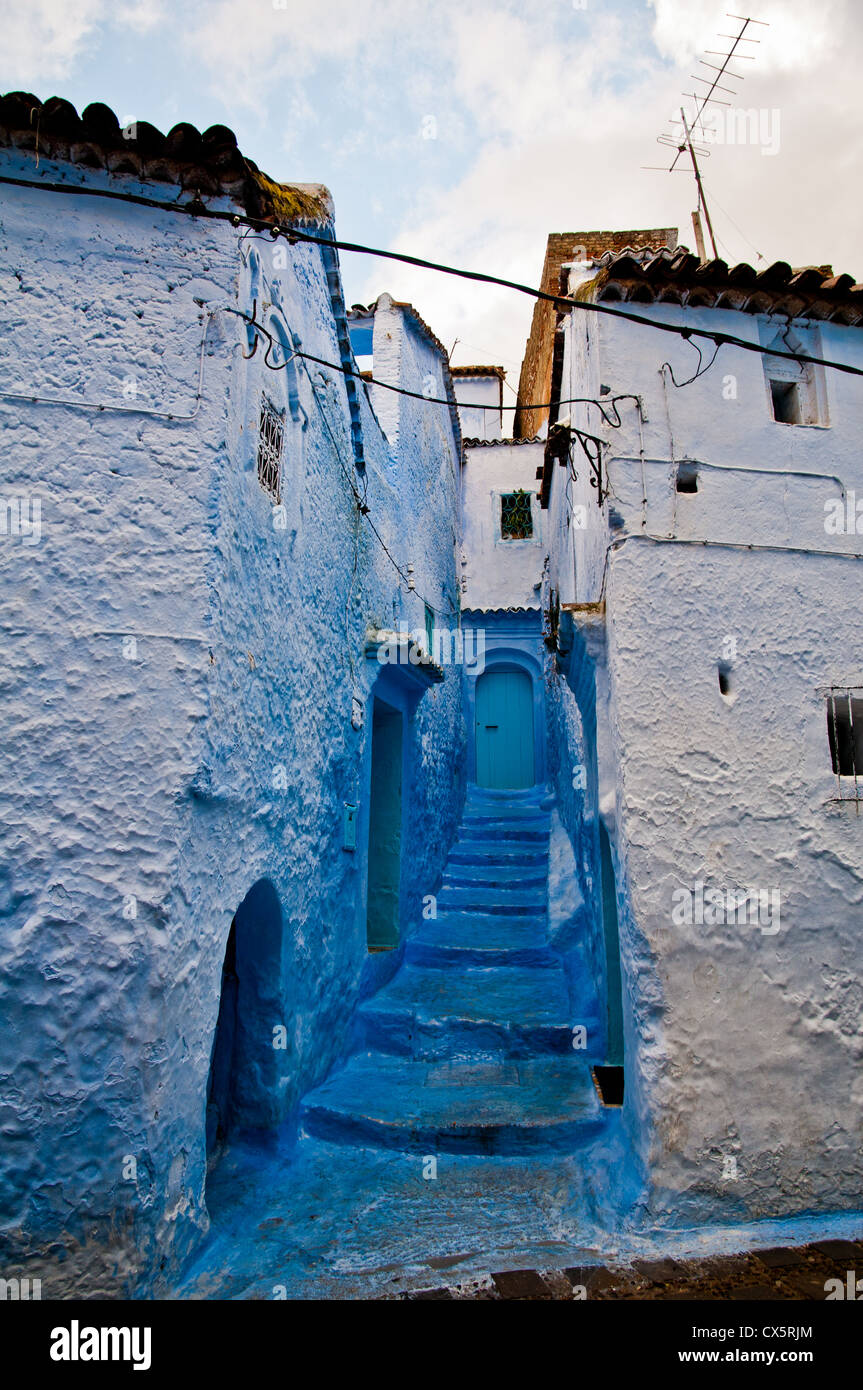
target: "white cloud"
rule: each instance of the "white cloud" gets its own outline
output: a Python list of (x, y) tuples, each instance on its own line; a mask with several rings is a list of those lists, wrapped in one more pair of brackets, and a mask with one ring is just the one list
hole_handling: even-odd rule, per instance
[(135, 33), (146, 34), (166, 20), (166, 12), (162, 0), (136, 0), (135, 4), (127, 4), (118, 10), (112, 12), (118, 25), (130, 27)]
[(24, 5), (12, 0), (4, 0), (0, 16), (2, 31), (1, 85), (3, 90), (37, 88), (40, 83), (68, 78), (108, 12), (107, 0), (28, 0)]
[(359, 65), (384, 59), (400, 33), (414, 31), (418, 25), (434, 23), (435, 7), (431, 0), (376, 0), (373, 5), (357, 4), (355, 0), (289, 0), (258, 0), (254, 8), (237, 0), (221, 0), (196, 11), (196, 19), (184, 32), (184, 45), (232, 102), (262, 111), (278, 96), (278, 86), (294, 84), (310, 76), (319, 62), (344, 62), (347, 74)]
[[(302, 161), (303, 177), (330, 180), (339, 216), (341, 179), (368, 189), (366, 204), (352, 208), (351, 236), (362, 241), (362, 207), (378, 219), (390, 209), (388, 246), (537, 284), (548, 232), (677, 225), (683, 242), (691, 243), (692, 176), (646, 172), (667, 154), (656, 143), (706, 49), (723, 47), (719, 32), (734, 32), (722, 0), (632, 0), (628, 10), (572, 9), (561, 0), (381, 0), (362, 6), (354, 0), (266, 0), (213, 0), (205, 6), (179, 0), (167, 15), (163, 0), (134, 0), (124, 9), (108, 9), (107, 0), (34, 0), (26, 8), (10, 4), (4, 32), (7, 86), (40, 86), (69, 75), (110, 29), (114, 42), (164, 30), (194, 65), (181, 116), (191, 120), (204, 84), (222, 101), (225, 123), (239, 126), (252, 111), (260, 117), (264, 148), (249, 139), (243, 147), (276, 176), (289, 176), (286, 159)], [(857, 270), (860, 201), (855, 132), (863, 10), (858, 0), (759, 0), (757, 11), (771, 26), (757, 31), (738, 102), (780, 114), (781, 141), (778, 155), (764, 158), (757, 147), (717, 147), (703, 163), (722, 253), (732, 260), (782, 257), (796, 264), (832, 261), (837, 269)], [(532, 311), (532, 301), (511, 293), (379, 262), (366, 274), (367, 261), (343, 258), (349, 300), (368, 300), (384, 288), (412, 300), (443, 342), (463, 339), (460, 358), (477, 357), (477, 343), (496, 361), (519, 362)], [(420, 124), (427, 114), (437, 119), (436, 140), (420, 142)]]
[[(737, 71), (757, 68), (764, 72), (804, 70), (835, 46), (837, 36), (849, 11), (848, 0), (759, 0), (756, 18), (764, 23), (750, 25), (745, 32), (745, 39), (736, 52), (755, 56), (739, 60)], [(655, 11), (654, 39), (660, 52), (681, 64), (701, 58), (707, 49), (728, 52), (733, 41), (726, 36), (736, 36), (742, 29), (741, 20), (729, 18), (723, 5), (711, 0), (648, 0)], [(722, 59), (714, 56), (708, 60), (720, 64)]]
[[(641, 166), (662, 164), (665, 152), (655, 143), (684, 88), (699, 43), (712, 47), (710, 26), (722, 28), (722, 7), (656, 0), (659, 45), (680, 54), (677, 69), (643, 63), (628, 84), (608, 78), (629, 60), (633, 45), (616, 21), (591, 23), (589, 44), (569, 47), (535, 23), (535, 8), (525, 18), (474, 11), (455, 22), (453, 85), (482, 132), (471, 167), (446, 188), (419, 190), (413, 211), (393, 238), (396, 249), (538, 285), (548, 232), (677, 225), (682, 243), (692, 245), (691, 211), (696, 201), (692, 175), (648, 172)], [(863, 277), (858, 234), (861, 198), (853, 170), (856, 155), (847, 122), (857, 106), (859, 33), (863, 18), (836, 0), (810, 5), (800, 0), (783, 0), (746, 83), (746, 105), (780, 112), (780, 153), (766, 158), (757, 146), (718, 147), (703, 166), (722, 255), (731, 261), (783, 258), (795, 265), (828, 262)], [(386, 264), (372, 269), (359, 297), (369, 299), (382, 288), (412, 300), (447, 345), (456, 337), (486, 346), (495, 360), (520, 361), (533, 304), (517, 294)], [(769, 18), (777, 8), (767, 0), (758, 7)], [(460, 349), (456, 360), (475, 358), (475, 352)]]

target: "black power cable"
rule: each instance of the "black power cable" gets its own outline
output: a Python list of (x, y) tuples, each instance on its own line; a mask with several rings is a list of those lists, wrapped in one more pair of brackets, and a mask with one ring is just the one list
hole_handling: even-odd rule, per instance
[(764, 355), (819, 365), (852, 375), (863, 376), (863, 369), (807, 354), (774, 350), (770, 352), (759, 344), (726, 333), (666, 323), (605, 304), (552, 294), (522, 283), (486, 273), (462, 269), (410, 255), (340, 240), (330, 236), (318, 236), (293, 227), (282, 227), (249, 215), (208, 208), (197, 198), (187, 204), (154, 199), (142, 195), (46, 181), (42, 182), (0, 175), (0, 183), (58, 193), (107, 198), (205, 219), (229, 222), (235, 227), (243, 225), (268, 233), (274, 238), (285, 237), (291, 244), (301, 242), (388, 259), (473, 281), (501, 286), (568, 310), (581, 310), (621, 319), (686, 338), (696, 336), (720, 344), (727, 344)]
[[(394, 393), (431, 403), (435, 403), (451, 407), (452, 403), (448, 398), (439, 398), (388, 383), (363, 372), (295, 348), (291, 354), (307, 359), (341, 374), (363, 380), (367, 384), (375, 385)], [(622, 422), (617, 405), (618, 401), (631, 400), (638, 402), (639, 398), (632, 393), (623, 393), (608, 398), (605, 402), (592, 398), (567, 398), (560, 401), (526, 405), (522, 409), (546, 409), (553, 405), (582, 404), (593, 405), (599, 410), (606, 424), (611, 428), (622, 428)], [(270, 341), (265, 357), (265, 364), (275, 370), (284, 369), (286, 362), (275, 368), (269, 360), (274, 341), (270, 332), (256, 319), (256, 301), (251, 316), (229, 306), (226, 311), (240, 317), (252, 328)], [(474, 402), (456, 401), (458, 408), (491, 409), (487, 402)], [(257, 337), (253, 351), (243, 357), (253, 357), (257, 344)], [(607, 413), (606, 406), (613, 410), (615, 419)]]

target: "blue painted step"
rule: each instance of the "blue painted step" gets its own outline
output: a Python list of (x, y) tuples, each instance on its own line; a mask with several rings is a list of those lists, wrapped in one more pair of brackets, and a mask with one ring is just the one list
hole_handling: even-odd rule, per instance
[(548, 846), (541, 840), (530, 841), (508, 840), (469, 839), (464, 841), (458, 841), (452, 846), (448, 858), (448, 867), (460, 864), (506, 864), (530, 866), (536, 864), (547, 868)]
[(502, 864), (475, 863), (469, 864), (453, 863), (451, 858), (443, 874), (443, 885), (457, 887), (473, 887), (480, 896), (489, 888), (525, 888), (539, 885), (544, 889), (547, 879), (547, 862), (536, 864)]
[(462, 823), (478, 824), (485, 823), (497, 823), (518, 826), (529, 826), (534, 824), (542, 828), (547, 828), (551, 825), (548, 812), (537, 806), (523, 806), (514, 810), (494, 805), (483, 805), (466, 803), (463, 813)]
[(387, 985), (359, 1008), (358, 1021), (365, 1046), (413, 1056), (438, 1056), (470, 1050), (498, 1050), (514, 1055), (566, 1050), (572, 1045), (569, 994), (563, 972), (558, 964), (543, 966), (468, 966), (459, 970), (404, 965)]
[(493, 1060), (467, 1057), (438, 1064), (369, 1052), (352, 1057), (345, 1068), (307, 1096), (301, 1108), (301, 1121), (306, 1132), (331, 1141), (366, 1144), (423, 1152), (443, 1151), (512, 1154), (568, 1149), (594, 1135), (601, 1124), (601, 1110), (588, 1067), (574, 1055), (524, 1060)]
[[(441, 1149), (508, 1154), (571, 1148), (598, 1129), (602, 1114), (587, 1062), (602, 1057), (602, 1029), (589, 989), (582, 998), (571, 1000), (567, 974), (548, 940), (547, 896), (551, 801), (544, 787), (516, 793), (470, 788), (462, 821), (442, 876), (436, 918), (424, 920), (406, 943), (404, 960), (392, 980), (359, 1007), (352, 1036), (357, 1049), (343, 1070), (330, 1078), (302, 1102), (303, 1124), (309, 1133), (341, 1143), (382, 1145), (429, 1153)], [(573, 1049), (573, 1025), (587, 1028), (587, 1048)], [(574, 978), (571, 987), (582, 997), (582, 981)]]
[(531, 916), (545, 913), (547, 907), (546, 888), (544, 884), (522, 889), (515, 887), (504, 887), (486, 888), (479, 892), (473, 887), (442, 886), (437, 896), (439, 909), (448, 911), (477, 912), (488, 914), (506, 914), (516, 916)]
[(434, 919), (425, 920), (407, 943), (406, 958), (410, 963), (435, 966), (500, 965), (545, 965), (558, 963), (548, 943), (546, 921), (541, 915), (535, 918), (475, 913), (441, 913)]
[(526, 846), (530, 844), (539, 845), (547, 850), (550, 830), (549, 826), (535, 820), (519, 824), (512, 821), (502, 821), (490, 822), (486, 820), (470, 821), (466, 817), (461, 823), (458, 833), (457, 844), (464, 845), (473, 841), (481, 841), (514, 842)]

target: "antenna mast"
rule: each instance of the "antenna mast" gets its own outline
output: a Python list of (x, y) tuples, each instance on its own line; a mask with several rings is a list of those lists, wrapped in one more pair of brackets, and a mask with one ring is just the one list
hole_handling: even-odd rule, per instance
[(749, 26), (757, 24), (763, 27), (769, 27), (766, 22), (727, 13), (727, 17), (742, 22), (738, 34), (722, 34), (718, 37), (732, 39), (732, 46), (728, 51), (706, 50), (710, 55), (721, 57), (720, 66), (700, 58), (699, 63), (713, 70), (716, 74), (712, 79), (692, 74), (693, 80), (708, 87), (705, 94), (683, 93), (695, 101), (695, 112), (690, 126), (681, 106), (679, 115), (683, 135), (666, 132), (659, 136), (657, 142), (674, 149), (676, 153), (668, 172), (675, 172), (681, 156), (688, 150), (696, 183), (698, 207), (692, 214), (693, 227), (699, 258), (704, 262), (706, 258), (701, 219), (702, 213), (707, 227), (714, 259), (719, 259), (713, 227), (708, 208), (696, 152), (704, 158), (710, 157), (710, 151), (704, 143), (700, 144), (693, 141), (693, 130), (700, 126), (704, 141), (709, 138), (704, 129), (703, 116), (708, 103), (731, 108), (731, 103), (714, 97), (717, 90), (736, 96), (736, 91), (722, 84), (721, 78), (744, 81), (744, 74), (733, 72), (730, 68), (731, 61), (754, 60), (754, 55), (737, 50), (744, 43), (760, 43), (746, 33)]

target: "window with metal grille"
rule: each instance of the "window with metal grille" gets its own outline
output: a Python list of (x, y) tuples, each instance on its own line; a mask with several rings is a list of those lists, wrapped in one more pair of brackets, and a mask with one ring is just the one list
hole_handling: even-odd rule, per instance
[(501, 495), (501, 537), (505, 540), (515, 540), (532, 538), (533, 533), (533, 525), (531, 504), (532, 494), (524, 490)]
[(283, 416), (266, 397), (262, 394), (261, 403), (257, 460), (257, 472), (258, 480), (262, 488), (277, 504), (281, 504), (280, 476), (284, 434)]
[[(827, 692), (827, 727), (833, 772), (837, 776), (839, 799), (861, 800), (858, 779), (863, 779), (863, 689), (858, 687), (844, 688), (831, 687)], [(853, 779), (853, 789), (847, 782), (842, 779)]]

